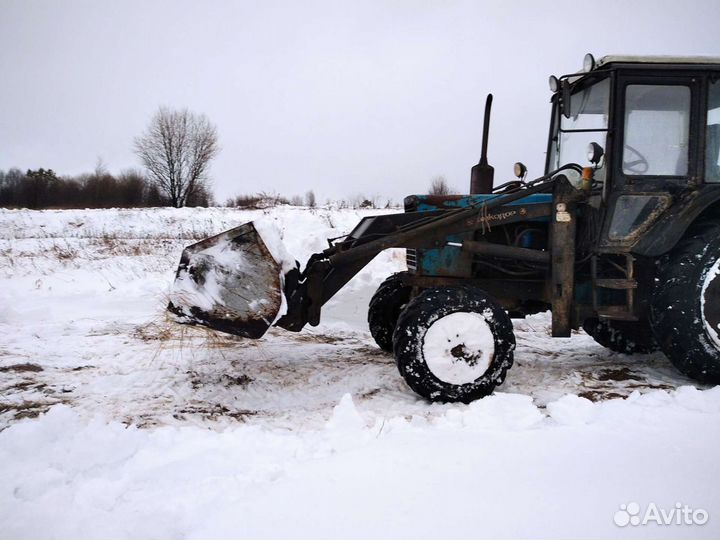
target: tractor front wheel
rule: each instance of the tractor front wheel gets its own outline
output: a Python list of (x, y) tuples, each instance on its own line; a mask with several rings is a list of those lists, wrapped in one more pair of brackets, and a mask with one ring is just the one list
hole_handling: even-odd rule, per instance
[(392, 336), (399, 316), (410, 298), (412, 288), (403, 283), (403, 279), (409, 272), (400, 272), (390, 276), (380, 285), (369, 303), (368, 316), (368, 323), (371, 334), (380, 348), (387, 352), (393, 352)]
[(418, 394), (432, 401), (459, 402), (467, 403), (492, 393), (493, 389), (504, 381), (506, 373), (512, 364), (515, 345), (512, 323), (506, 312), (486, 292), (470, 287), (427, 289), (410, 301), (399, 317), (393, 336), (394, 352), (399, 371), (409, 386)]
[(694, 226), (670, 253), (666, 254), (657, 262), (656, 283), (651, 308), (651, 323), (654, 334), (664, 353), (681, 372), (701, 382), (720, 384), (720, 223), (705, 222)]

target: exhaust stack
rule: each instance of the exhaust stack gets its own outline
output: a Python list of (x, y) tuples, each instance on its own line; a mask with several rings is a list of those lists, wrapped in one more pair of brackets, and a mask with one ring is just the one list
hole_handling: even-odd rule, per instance
[(494, 168), (488, 164), (487, 157), (487, 149), (489, 133), (490, 114), (493, 96), (488, 94), (486, 101), (484, 116), (483, 133), (481, 158), (478, 164), (472, 167), (471, 172), (470, 194), (487, 194), (492, 193), (494, 178)]

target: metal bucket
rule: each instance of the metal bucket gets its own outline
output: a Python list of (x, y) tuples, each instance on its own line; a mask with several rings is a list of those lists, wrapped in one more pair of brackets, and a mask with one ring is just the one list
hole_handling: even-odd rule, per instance
[(252, 222), (229, 230), (186, 247), (183, 251), (171, 293), (168, 308), (180, 323), (202, 325), (224, 332), (250, 338), (260, 338), (275, 321), (283, 306), (283, 282), (281, 265), (273, 256)]

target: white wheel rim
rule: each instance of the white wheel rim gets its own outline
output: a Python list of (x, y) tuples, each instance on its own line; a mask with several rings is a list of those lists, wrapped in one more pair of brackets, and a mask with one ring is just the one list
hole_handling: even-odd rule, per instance
[(443, 382), (459, 385), (473, 382), (484, 375), (492, 363), (495, 352), (495, 344), (492, 330), (487, 319), (493, 316), (489, 311), (483, 314), (472, 312), (456, 312), (440, 318), (429, 327), (424, 337), (422, 350), (424, 361), (433, 375)]
[(716, 302), (720, 299), (715, 298), (711, 291), (707, 291), (715, 279), (720, 279), (720, 259), (718, 259), (708, 271), (704, 277), (700, 300), (701, 304), (701, 315), (705, 331), (707, 335), (717, 349), (720, 349), (720, 324), (714, 324), (708, 320), (706, 312), (706, 304)]

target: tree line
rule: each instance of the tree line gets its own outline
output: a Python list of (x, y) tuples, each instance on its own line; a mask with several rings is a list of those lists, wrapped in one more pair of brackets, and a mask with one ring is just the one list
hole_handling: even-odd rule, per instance
[[(93, 172), (72, 176), (59, 176), (51, 169), (29, 169), (24, 172), (17, 168), (0, 172), (0, 207), (40, 209), (53, 208), (89, 208), (183, 206), (214, 206), (214, 198), (210, 188), (209, 171), (210, 163), (220, 151), (217, 129), (205, 115), (193, 113), (186, 109), (175, 110), (160, 106), (143, 133), (134, 139), (134, 150), (145, 170), (129, 169), (117, 175), (110, 174), (100, 160)], [(315, 193), (310, 189), (303, 197), (298, 195), (288, 198), (275, 194), (260, 193), (249, 195), (240, 195), (227, 200), (225, 206), (249, 208), (263, 208), (280, 204), (302, 205), (313, 208), (317, 205)], [(337, 201), (338, 208), (381, 208), (379, 195), (369, 198), (359, 194), (350, 199)], [(442, 175), (431, 180), (429, 194), (444, 195), (455, 193)], [(393, 206), (392, 201), (386, 200), (385, 208)]]
[[(40, 168), (23, 172), (17, 168), (12, 168), (7, 171), (0, 170), (0, 207), (40, 209), (55, 208), (121, 208), (166, 206), (173, 205), (170, 197), (141, 171), (135, 170), (126, 170), (117, 175), (113, 175), (102, 167), (97, 167), (94, 172), (77, 175), (67, 175), (59, 176), (51, 169)], [(189, 206), (209, 206), (213, 204), (212, 193), (203, 185), (197, 187), (187, 198), (185, 204)]]
[(59, 176), (51, 169), (26, 170), (24, 174), (18, 167), (0, 173), (0, 207), (40, 209), (49, 208), (95, 208), (173, 206), (208, 206), (214, 203), (209, 184), (209, 164), (219, 151), (217, 129), (205, 115), (193, 113), (186, 109), (174, 110), (160, 106), (144, 133), (134, 139), (134, 150), (144, 167), (143, 171), (129, 169), (116, 176), (108, 172), (100, 161), (93, 173), (74, 176)]

